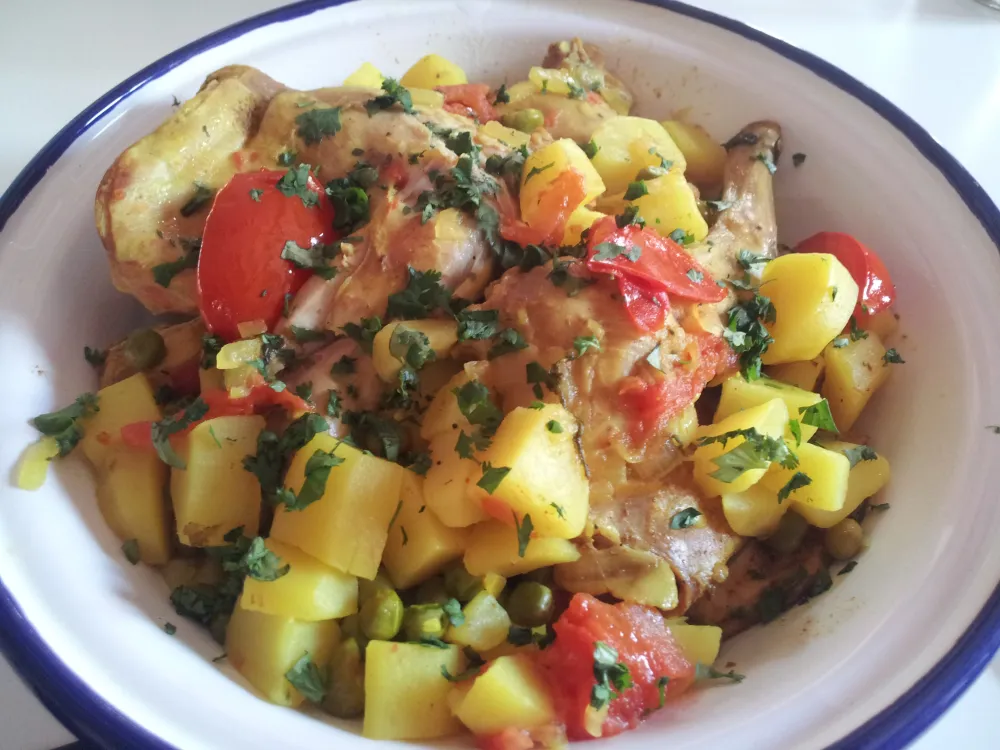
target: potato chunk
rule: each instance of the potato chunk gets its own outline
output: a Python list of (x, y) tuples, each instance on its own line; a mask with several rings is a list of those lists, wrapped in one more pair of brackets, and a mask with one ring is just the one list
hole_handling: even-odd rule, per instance
[(681, 176), (686, 168), (685, 158), (663, 126), (654, 120), (638, 117), (627, 116), (612, 118), (604, 122), (594, 131), (592, 140), (597, 149), (592, 161), (593, 165), (602, 178), (607, 191), (612, 194), (623, 193), (642, 170), (648, 167), (660, 167), (667, 161), (670, 169)]
[(825, 369), (825, 359), (821, 356), (811, 360), (768, 366), (764, 368), (764, 373), (773, 379), (801, 389), (807, 391), (816, 391), (818, 382)]
[(84, 421), (84, 435), (80, 442), (80, 447), (84, 455), (94, 468), (100, 470), (105, 460), (121, 446), (121, 428), (128, 424), (144, 421), (157, 421), (162, 419), (162, 411), (156, 403), (151, 385), (145, 374), (138, 373), (99, 390), (97, 394), (99, 411)]
[(482, 460), (496, 467), (506, 467), (511, 469), (490, 495), (480, 489), (480, 498), (495, 517), (507, 516), (504, 506), (520, 519), (529, 514), (538, 536), (571, 539), (583, 532), (589, 508), (589, 484), (574, 441), (577, 427), (575, 418), (558, 404), (547, 404), (540, 409), (518, 407), (505, 416)]
[(286, 678), (286, 673), (307, 652), (322, 672), (339, 637), (339, 629), (336, 621), (305, 622), (290, 618), (250, 611), (238, 604), (228, 624), (226, 636), (226, 650), (229, 662), (270, 702), (280, 705), (294, 707), (302, 703), (305, 699)]
[(456, 452), (457, 430), (440, 434), (432, 440), (430, 446), (431, 466), (427, 473), (424, 484), (424, 496), (428, 506), (441, 523), (450, 528), (465, 528), (488, 518), (475, 492), (477, 483), (482, 475), (481, 466), (475, 461), (463, 458)]
[[(584, 197), (579, 205), (585, 205), (604, 192), (605, 186), (598, 172), (581, 148), (572, 140), (564, 138), (549, 144), (533, 152), (525, 162), (522, 172), (520, 195), (521, 218), (530, 226), (539, 226), (548, 218), (542, 197), (561, 174), (569, 170), (575, 170), (584, 180)], [(569, 206), (574, 210), (580, 206)]]
[(483, 673), (476, 677), (469, 687), (461, 686), (451, 695), (452, 712), (470, 730), (477, 735), (495, 734), (509, 727), (530, 729), (547, 725), (555, 721), (555, 712), (547, 686), (535, 667), (530, 657), (520, 654), (499, 657), (493, 661)]
[(248, 610), (309, 621), (336, 619), (356, 613), (358, 609), (358, 582), (356, 577), (346, 574), (327, 565), (294, 547), (269, 538), (265, 543), (267, 548), (280, 558), (280, 564), (290, 566), (287, 574), (273, 581), (262, 581), (248, 577), (245, 582), (240, 606)]
[[(831, 511), (795, 502), (794, 509), (812, 525), (822, 528), (831, 528), (855, 511), (864, 500), (876, 494), (889, 481), (891, 474), (889, 462), (881, 454), (872, 459), (863, 461), (856, 457), (856, 462), (849, 472), (847, 493), (843, 506), (840, 510)], [(822, 444), (825, 449), (845, 454), (849, 452), (856, 454), (860, 451), (861, 445), (839, 441), (832, 441)]]
[(848, 459), (841, 453), (829, 450), (813, 444), (805, 443), (794, 449), (799, 459), (798, 467), (790, 469), (774, 464), (761, 480), (760, 484), (778, 494), (796, 474), (804, 474), (810, 479), (810, 483), (792, 491), (786, 498), (795, 502), (797, 508), (804, 505), (828, 511), (835, 511), (841, 509), (846, 499), (850, 466)]
[(256, 452), (257, 437), (264, 428), (265, 420), (259, 416), (231, 416), (212, 419), (198, 424), (179, 444), (177, 453), (186, 462), (186, 469), (172, 468), (170, 485), (178, 536), (182, 543), (191, 546), (218, 546), (225, 543), (223, 537), (234, 528), (242, 527), (245, 535), (252, 537), (258, 533), (261, 499), (260, 486), (255, 476), (244, 469), (242, 462), (245, 457)]
[(866, 338), (852, 341), (841, 347), (828, 346), (823, 355), (826, 365), (826, 376), (820, 393), (829, 400), (831, 412), (838, 427), (843, 432), (850, 430), (875, 391), (888, 379), (890, 368), (883, 360), (886, 350), (877, 334), (869, 332)]
[(685, 175), (688, 180), (702, 188), (713, 188), (722, 184), (727, 152), (723, 146), (698, 125), (692, 125), (678, 121), (665, 121), (660, 122), (684, 157), (686, 164)]
[(429, 441), (443, 433), (453, 433), (456, 438), (458, 430), (464, 430), (467, 434), (473, 429), (459, 408), (458, 402), (454, 391), (460, 388), (472, 379), (469, 374), (463, 370), (452, 377), (434, 396), (423, 417), (420, 428), (420, 434), (422, 438)]
[[(454, 321), (426, 319), (428, 320), (402, 321), (386, 324), (375, 337), (373, 344), (373, 364), (380, 378), (385, 382), (393, 382), (398, 375), (411, 345), (404, 334), (410, 331), (410, 335), (420, 334), (427, 339), (426, 344), (433, 351), (436, 358), (446, 357), (457, 341), (457, 325)], [(400, 336), (393, 337), (399, 331)]]
[(404, 87), (413, 88), (434, 89), (439, 86), (457, 85), (468, 83), (467, 75), (459, 66), (443, 57), (432, 53), (421, 58), (405, 72), (400, 81)]
[(298, 452), (291, 462), (284, 484), (298, 495), (304, 483), (306, 464), (317, 450), (332, 451), (345, 461), (330, 470), (322, 497), (301, 510), (288, 510), (283, 504), (277, 509), (271, 531), (273, 538), (296, 547), (338, 570), (370, 580), (375, 578), (386, 542), (388, 525), (399, 501), (403, 467), (365, 453), (327, 434), (319, 434)]
[(763, 537), (773, 533), (777, 530), (782, 518), (792, 504), (788, 501), (778, 502), (777, 491), (764, 486), (762, 481), (739, 493), (729, 493), (722, 495), (721, 501), (724, 514), (731, 528), (739, 535), (751, 537)]
[[(751, 407), (760, 405), (777, 397), (782, 399), (787, 407), (790, 420), (798, 420), (800, 424), (802, 442), (808, 442), (819, 428), (803, 422), (800, 409), (817, 403), (823, 399), (817, 394), (768, 378), (762, 378), (749, 382), (740, 374), (735, 374), (723, 382), (720, 400), (713, 421), (718, 422), (735, 413)], [(786, 431), (786, 441), (791, 435)]]
[(394, 586), (399, 589), (406, 589), (416, 585), (439, 573), (449, 563), (461, 557), (466, 545), (468, 534), (464, 529), (450, 528), (442, 523), (426, 505), (424, 498), (424, 479), (411, 472), (405, 472), (402, 478), (400, 499), (402, 504), (393, 527), (389, 532), (383, 555), (383, 563)]
[(762, 293), (770, 299), (774, 307), (776, 319), (768, 328), (774, 341), (761, 358), (765, 365), (814, 359), (845, 328), (856, 305), (859, 291), (857, 285), (845, 267), (832, 255), (817, 253), (798, 253), (780, 256), (765, 265), (761, 278)]
[(466, 668), (466, 660), (458, 646), (442, 649), (415, 643), (370, 641), (365, 652), (365, 703), (363, 735), (371, 739), (417, 740), (448, 736), (461, 732), (461, 724), (452, 715), (447, 700), (452, 684), (443, 676), (442, 669), (455, 676)]
[(447, 641), (463, 646), (468, 646), (480, 653), (498, 646), (506, 640), (511, 626), (511, 621), (506, 611), (492, 594), (486, 591), (481, 591), (463, 607), (464, 620), (461, 625), (450, 626), (445, 637)]
[(685, 618), (669, 618), (666, 622), (671, 634), (687, 659), (692, 663), (697, 664), (712, 665), (717, 659), (721, 644), (722, 628), (709, 625), (696, 625), (688, 624)]
[(669, 173), (644, 182), (647, 193), (630, 202), (638, 209), (639, 214), (645, 221), (647, 226), (668, 237), (675, 231), (679, 229), (691, 236), (696, 241), (701, 241), (707, 236), (708, 228), (706, 221), (701, 215), (695, 195), (681, 172), (672, 170)]
[[(743, 492), (762, 478), (767, 470), (768, 463), (760, 468), (748, 468), (727, 482), (713, 475), (722, 470), (715, 460), (724, 454), (739, 455), (730, 453), (740, 448), (746, 441), (743, 436), (736, 436), (727, 440), (724, 446), (722, 442), (714, 442), (697, 447), (693, 455), (695, 481), (708, 495), (720, 495)], [(753, 428), (762, 436), (779, 438), (783, 435), (788, 419), (788, 410), (784, 401), (777, 397), (765, 403), (733, 414), (720, 422), (699, 430), (699, 439), (718, 436), (735, 431)]]
[(343, 83), (344, 86), (355, 86), (380, 89), (384, 77), (380, 70), (370, 62), (364, 62), (361, 66), (346, 78)]
[(565, 539), (532, 537), (524, 550), (524, 556), (519, 555), (518, 533), (514, 527), (497, 521), (486, 521), (473, 527), (464, 558), (464, 566), (471, 575), (478, 576), (494, 573), (507, 577), (518, 575), (547, 566), (576, 561), (580, 558), (580, 553), (574, 544)]
[(164, 493), (167, 481), (167, 467), (155, 453), (120, 447), (104, 457), (102, 469), (97, 472), (97, 503), (109, 527), (123, 541), (133, 539), (137, 542), (140, 560), (151, 565), (160, 565), (169, 561), (171, 548), (169, 528), (170, 521)]

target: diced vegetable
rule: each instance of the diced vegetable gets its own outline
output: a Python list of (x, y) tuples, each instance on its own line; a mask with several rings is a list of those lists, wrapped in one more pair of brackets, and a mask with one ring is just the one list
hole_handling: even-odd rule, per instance
[[(709, 495), (719, 495), (743, 492), (762, 478), (770, 464), (765, 451), (755, 450), (754, 442), (743, 448), (747, 441), (744, 436), (735, 434), (724, 442), (715, 441), (700, 445), (693, 454), (695, 482)], [(788, 410), (782, 398), (775, 398), (764, 404), (735, 413), (718, 423), (699, 430), (698, 444), (708, 439), (741, 430), (755, 429), (762, 440), (780, 438), (784, 433), (788, 419)]]
[(701, 214), (693, 191), (680, 171), (672, 170), (665, 175), (648, 180), (643, 183), (647, 192), (629, 203), (638, 209), (638, 215), (645, 220), (647, 227), (654, 229), (663, 236), (669, 236), (677, 230), (681, 230), (696, 241), (701, 241), (707, 236), (708, 226)]
[(823, 355), (826, 365), (826, 374), (820, 393), (829, 400), (831, 412), (836, 423), (842, 432), (850, 430), (875, 391), (888, 379), (890, 368), (883, 360), (886, 350), (877, 334), (869, 332), (867, 337), (847, 342), (842, 346), (829, 345)]
[[(430, 446), (431, 466), (426, 475), (424, 485), (424, 497), (427, 505), (441, 523), (452, 528), (465, 528), (488, 518), (474, 492), (482, 474), (480, 464), (475, 461), (461, 457), (456, 451), (458, 432), (451, 432), (438, 435), (432, 439)], [(454, 401), (454, 394), (446, 394)]]
[(246, 678), (255, 689), (271, 702), (279, 705), (295, 707), (303, 703), (304, 697), (286, 678), (286, 674), (306, 653), (323, 673), (332, 649), (339, 639), (339, 629), (335, 621), (306, 622), (284, 617), (245, 610), (238, 604), (229, 622), (226, 634), (226, 649), (229, 663)]
[(373, 739), (420, 740), (447, 736), (461, 732), (461, 724), (452, 716), (447, 700), (452, 684), (443, 676), (443, 671), (456, 676), (466, 668), (466, 659), (456, 645), (443, 648), (422, 644), (373, 641), (368, 644), (365, 655), (365, 704), (363, 736)]
[[(732, 414), (754, 406), (760, 405), (777, 397), (782, 399), (786, 404), (790, 420), (798, 420), (800, 424), (802, 442), (809, 441), (819, 428), (803, 421), (800, 409), (814, 404), (822, 400), (820, 395), (768, 378), (762, 378), (752, 381), (747, 381), (742, 374), (735, 374), (723, 382), (720, 400), (713, 421), (719, 422)], [(791, 436), (786, 431), (785, 437), (788, 441)]]
[(761, 278), (762, 293), (770, 299), (774, 307), (776, 319), (768, 328), (774, 341), (761, 358), (766, 365), (814, 359), (845, 328), (858, 300), (858, 287), (847, 270), (832, 254), (787, 254), (765, 264)]
[(665, 621), (671, 634), (689, 662), (696, 664), (711, 665), (717, 660), (721, 644), (722, 631), (720, 627), (708, 625), (696, 625), (688, 624), (685, 618), (670, 618)]
[(795, 502), (797, 508), (806, 505), (828, 511), (836, 511), (843, 507), (847, 495), (850, 466), (848, 459), (841, 453), (829, 450), (813, 444), (805, 443), (794, 449), (800, 460), (796, 468), (787, 468), (774, 464), (761, 480), (763, 486), (775, 492), (779, 492), (788, 486), (795, 476), (804, 475), (810, 479), (809, 484), (803, 484), (786, 496)]
[(530, 136), (526, 133), (503, 125), (499, 121), (492, 120), (481, 125), (479, 129), (481, 133), (487, 136), (498, 140), (512, 149), (527, 145), (530, 140)]
[(547, 68), (535, 66), (529, 69), (528, 78), (537, 91), (555, 95), (582, 98), (584, 92), (580, 82), (576, 80), (568, 70), (558, 68)]
[(467, 690), (459, 690), (452, 704), (452, 712), (469, 730), (478, 735), (497, 733), (509, 727), (529, 729), (546, 725), (555, 721), (555, 711), (545, 683), (530, 657), (522, 654), (498, 657), (471, 684)]
[(461, 557), (467, 541), (467, 532), (463, 529), (450, 528), (444, 525), (426, 505), (424, 497), (424, 479), (411, 472), (407, 472), (402, 476), (400, 506), (395, 522), (389, 532), (382, 560), (393, 583), (399, 589), (410, 588), (440, 573), (447, 564)]
[(581, 148), (571, 139), (561, 139), (539, 149), (530, 154), (524, 165), (522, 172), (520, 196), (521, 217), (531, 227), (540, 226), (547, 217), (542, 215), (544, 208), (542, 197), (552, 186), (560, 174), (569, 170), (577, 172), (583, 180), (584, 196), (580, 204), (569, 206), (569, 214), (581, 205), (588, 203), (605, 191), (605, 186), (599, 174)]
[(409, 89), (412, 102), (415, 107), (433, 108), (442, 108), (445, 104), (445, 97), (443, 93), (439, 91), (413, 87)]
[(100, 390), (97, 394), (99, 411), (83, 423), (83, 437), (80, 442), (80, 447), (85, 456), (96, 469), (100, 470), (105, 460), (121, 446), (121, 427), (139, 421), (158, 421), (163, 417), (160, 408), (156, 403), (153, 391), (146, 376), (140, 372), (132, 376)]
[(344, 80), (343, 86), (356, 86), (377, 89), (381, 88), (384, 76), (376, 66), (369, 62), (364, 62), (361, 66)]
[(507, 87), (506, 92), (510, 100), (510, 105), (537, 93), (538, 89), (533, 82), (529, 80), (524, 80)]
[(395, 591), (389, 588), (379, 588), (368, 597), (364, 599), (359, 615), (359, 623), (361, 630), (365, 637), (371, 640), (381, 640), (386, 641), (394, 639), (398, 634), (402, 627), (405, 609), (401, 599)]
[(532, 628), (547, 625), (551, 620), (555, 611), (555, 600), (551, 588), (537, 581), (525, 580), (517, 584), (507, 597), (505, 607), (513, 623), (519, 626)]
[[(410, 350), (414, 347), (419, 350), (416, 356), (427, 358), (425, 349), (429, 347), (435, 358), (445, 358), (457, 341), (457, 325), (454, 321), (426, 319), (390, 323), (383, 327), (375, 337), (373, 344), (373, 363), (376, 371), (382, 380), (391, 383), (396, 379), (404, 363), (410, 356)], [(399, 336), (393, 337), (398, 332), (410, 332), (407, 337)]]
[[(591, 162), (602, 178), (609, 194), (623, 193), (645, 168), (668, 168), (682, 175), (686, 168), (685, 157), (662, 125), (653, 120), (639, 117), (616, 117), (604, 121), (593, 133), (592, 142), (598, 148)], [(649, 221), (644, 211), (641, 215)]]
[(563, 239), (563, 244), (568, 246), (577, 244), (581, 241), (582, 233), (593, 225), (597, 221), (605, 217), (605, 215), (597, 211), (581, 206), (571, 213), (567, 222), (565, 232)]
[(261, 359), (262, 343), (259, 337), (234, 341), (221, 347), (216, 356), (216, 367), (221, 370), (232, 370), (240, 368), (254, 360)]
[(807, 391), (816, 391), (818, 382), (825, 369), (825, 359), (821, 356), (814, 359), (764, 367), (764, 373), (773, 379), (801, 389)]
[(331, 452), (344, 462), (331, 468), (321, 498), (300, 510), (290, 510), (282, 504), (276, 511), (271, 533), (272, 537), (297, 547), (332, 567), (361, 578), (371, 579), (375, 577), (386, 541), (389, 523), (399, 501), (403, 468), (386, 460), (367, 454), (327, 434), (316, 436), (294, 456), (284, 484), (298, 496), (306, 480), (305, 468), (316, 451)]
[(495, 521), (486, 521), (473, 527), (464, 559), (465, 568), (473, 575), (482, 575), (494, 573), (507, 577), (562, 563), (572, 562), (580, 558), (580, 554), (575, 545), (565, 539), (538, 537), (531, 537), (524, 549), (524, 555), (519, 554), (519, 532), (514, 526)]
[(356, 577), (340, 572), (296, 548), (273, 539), (265, 541), (267, 548), (280, 558), (280, 565), (290, 565), (288, 573), (272, 581), (261, 581), (248, 576), (244, 585), (241, 606), (248, 610), (309, 621), (336, 619), (358, 612), (358, 583)]
[(554, 573), (556, 582), (568, 591), (596, 595), (609, 594), (624, 601), (670, 610), (678, 605), (678, 593), (675, 575), (667, 562), (653, 553), (622, 546), (615, 546), (604, 549), (587, 549), (577, 561), (556, 566)]
[(162, 565), (170, 559), (171, 546), (169, 514), (165, 497), (165, 489), (167, 482), (167, 466), (153, 453), (119, 446), (102, 458), (102, 468), (97, 471), (97, 497), (98, 507), (112, 531), (122, 540), (136, 540), (140, 561), (152, 565)]
[(457, 431), (462, 430), (469, 434), (472, 428), (467, 420), (460, 410), (454, 391), (469, 382), (472, 378), (463, 370), (452, 377), (435, 395), (423, 416), (420, 429), (420, 434), (422, 438), (429, 441), (443, 433), (453, 434), (457, 439)]
[(727, 521), (734, 532), (742, 536), (755, 537), (767, 536), (775, 531), (784, 515), (791, 506), (789, 501), (779, 502), (777, 492), (759, 482), (742, 492), (723, 494), (721, 500), (723, 511)]
[(170, 485), (178, 536), (182, 543), (191, 546), (218, 546), (224, 544), (223, 537), (234, 528), (243, 527), (246, 536), (254, 537), (258, 529), (261, 503), (260, 486), (255, 476), (244, 469), (243, 458), (256, 452), (257, 437), (264, 428), (265, 419), (258, 416), (231, 416), (207, 420), (199, 424), (178, 443), (177, 453), (185, 463), (186, 469), (172, 468)]
[(399, 82), (405, 87), (431, 89), (442, 86), (465, 84), (469, 81), (464, 71), (454, 63), (437, 54), (428, 54), (420, 59), (406, 71)]
[[(812, 525), (822, 528), (831, 528), (855, 511), (864, 500), (874, 495), (889, 481), (891, 473), (889, 463), (885, 457), (864, 446), (840, 441), (831, 441), (823, 444), (825, 448), (851, 456), (854, 464), (849, 473), (847, 494), (843, 507), (837, 511), (827, 511), (811, 506), (794, 503), (795, 510)], [(868, 456), (870, 460), (862, 460), (862, 456)]]
[[(579, 535), (584, 528), (589, 507), (589, 484), (574, 441), (577, 428), (575, 418), (558, 404), (547, 404), (540, 409), (517, 407), (505, 416), (482, 460), (496, 467), (505, 467), (510, 469), (490, 495), (481, 489), (479, 495), (490, 514), (503, 520), (530, 515), (535, 531), (541, 536), (570, 539)], [(560, 425), (561, 431), (555, 432), (547, 427), (553, 421)]]
[(24, 450), (18, 465), (16, 480), (16, 486), (21, 489), (32, 491), (40, 488), (44, 483), (52, 459), (59, 455), (59, 447), (54, 437), (44, 436)]
[(709, 135), (702, 127), (678, 121), (663, 121), (661, 124), (684, 157), (686, 164), (685, 174), (686, 178), (701, 188), (711, 188), (722, 184), (727, 154), (725, 148)]
[(463, 607), (463, 622), (459, 625), (452, 625), (448, 630), (445, 637), (447, 641), (463, 646), (467, 646), (479, 652), (493, 648), (505, 641), (511, 626), (510, 617), (494, 596), (486, 591), (481, 591)]

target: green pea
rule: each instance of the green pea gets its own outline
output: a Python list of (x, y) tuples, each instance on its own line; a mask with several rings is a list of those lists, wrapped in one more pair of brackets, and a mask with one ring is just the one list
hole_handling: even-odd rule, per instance
[(145, 328), (133, 332), (125, 339), (123, 352), (126, 358), (137, 370), (144, 371), (159, 365), (167, 355), (166, 347), (163, 337), (153, 329)]
[(359, 613), (360, 624), (362, 632), (366, 637), (372, 640), (391, 640), (399, 633), (402, 623), (404, 611), (404, 605), (396, 592), (390, 589), (379, 589), (365, 602)]
[(444, 575), (445, 588), (448, 594), (463, 603), (470, 601), (476, 594), (483, 590), (482, 579), (469, 574), (463, 564), (459, 563), (447, 569)]
[(544, 115), (539, 109), (528, 108), (505, 114), (502, 119), (504, 125), (519, 131), (526, 133), (531, 133), (544, 126)]
[(418, 604), (434, 604), (443, 605), (451, 598), (447, 592), (443, 578), (439, 577), (434, 577), (420, 584), (415, 591), (413, 600)]
[(549, 587), (535, 581), (526, 581), (519, 583), (507, 599), (506, 608), (511, 619), (514, 623), (523, 627), (536, 627), (548, 624), (552, 619), (554, 612), (554, 600), (552, 591)]
[(374, 580), (358, 579), (359, 591), (359, 606), (363, 606), (377, 591), (384, 589), (392, 590), (393, 586), (385, 571), (380, 568)]
[(787, 512), (783, 516), (776, 532), (764, 540), (764, 544), (774, 551), (780, 554), (789, 554), (795, 551), (801, 544), (808, 529), (808, 524), (804, 518), (793, 512)]
[(863, 530), (860, 524), (855, 520), (848, 518), (840, 522), (826, 531), (824, 540), (826, 549), (830, 555), (839, 560), (847, 560), (857, 556), (862, 549), (864, 540)]
[(336, 646), (332, 654), (329, 667), (327, 691), (321, 706), (325, 711), (338, 718), (354, 718), (363, 715), (365, 701), (364, 682), (363, 648), (355, 638), (348, 638)]
[(406, 641), (420, 641), (426, 638), (433, 638), (438, 639), (442, 638), (446, 630), (448, 622), (447, 617), (442, 607), (436, 604), (421, 604), (407, 607), (403, 619), (403, 635)]

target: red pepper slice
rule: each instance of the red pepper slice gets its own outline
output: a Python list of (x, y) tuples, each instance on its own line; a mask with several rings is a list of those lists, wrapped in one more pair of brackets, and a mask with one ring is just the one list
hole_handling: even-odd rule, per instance
[(440, 86), (435, 89), (445, 96), (444, 110), (466, 116), (472, 111), (476, 118), (482, 123), (492, 120), (498, 120), (499, 116), (490, 101), (491, 88), (485, 84), (461, 84), (457, 85)]
[(617, 280), (620, 292), (624, 300), (626, 309), (635, 325), (641, 330), (648, 332), (653, 332), (663, 328), (666, 318), (666, 314), (670, 309), (668, 296), (662, 291), (652, 291), (643, 285), (627, 279), (623, 276), (619, 276)]
[(286, 242), (293, 241), (303, 248), (318, 243), (330, 243), (336, 238), (332, 227), (334, 211), (321, 185), (310, 175), (307, 179), (307, 189), (318, 197), (317, 204), (307, 207), (298, 195), (286, 196), (276, 186), (286, 172), (263, 170), (258, 172), (237, 174), (216, 195), (205, 225), (197, 274), (200, 313), (209, 330), (228, 341), (239, 339), (238, 324), (262, 319), (271, 330), (281, 316), (287, 294), (295, 294), (311, 273), (280, 257)]
[[(591, 228), (588, 240), (588, 268), (595, 273), (620, 275), (653, 291), (659, 291), (694, 302), (706, 303), (721, 302), (728, 294), (681, 246), (651, 229), (630, 225), (619, 228), (614, 217), (599, 219)], [(623, 253), (614, 257), (597, 259), (607, 247), (606, 242), (623, 248)], [(634, 247), (640, 252), (633, 261), (627, 256)]]
[(873, 251), (850, 235), (837, 232), (820, 232), (800, 242), (794, 251), (798, 252), (833, 254), (845, 267), (858, 285), (860, 291), (858, 304), (853, 315), (862, 328), (868, 321), (869, 317), (889, 308), (895, 303), (896, 291), (888, 271), (880, 257)]

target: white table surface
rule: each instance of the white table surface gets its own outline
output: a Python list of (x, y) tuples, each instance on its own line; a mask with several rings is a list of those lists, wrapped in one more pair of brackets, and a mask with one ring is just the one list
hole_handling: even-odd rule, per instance
[[(988, 10), (969, 0), (688, 0), (694, 4), (728, 14), (830, 60), (892, 100), (911, 115), (962, 162), (1000, 204), (1000, 12)], [(6, 102), (0, 122), (0, 189), (7, 185), (40, 147), (75, 114), (128, 75), (179, 46), (229, 23), (282, 4), (271, 0), (0, 0), (0, 100)], [(1000, 748), (1000, 659), (943, 718), (912, 746), (914, 750), (982, 750)], [(0, 750), (47, 750), (73, 740), (19, 681), (6, 662), (0, 659)]]

